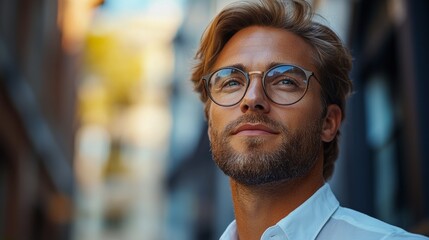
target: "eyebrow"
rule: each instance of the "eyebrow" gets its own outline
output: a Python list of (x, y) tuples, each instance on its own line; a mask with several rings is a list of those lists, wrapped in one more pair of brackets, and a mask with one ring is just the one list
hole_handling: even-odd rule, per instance
[[(243, 71), (248, 71), (251, 69), (249, 69), (242, 64), (240, 63), (236, 63), (238, 64), (228, 65), (221, 68), (229, 67), (233, 67), (239, 69)], [(272, 63), (267, 64), (264, 71), (266, 71), (271, 68), (278, 65), (284, 65), (284, 64), (288, 65), (288, 63), (274, 62), (270, 62)], [(253, 71), (258, 71), (260, 70), (254, 69), (251, 70)]]

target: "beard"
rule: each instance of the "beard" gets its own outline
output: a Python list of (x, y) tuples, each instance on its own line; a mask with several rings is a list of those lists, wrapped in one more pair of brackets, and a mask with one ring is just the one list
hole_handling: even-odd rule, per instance
[[(307, 175), (316, 163), (318, 154), (322, 145), (320, 137), (322, 126), (322, 118), (318, 119), (292, 132), (285, 126), (278, 122), (273, 120), (262, 114), (254, 114), (250, 115), (244, 115), (232, 122), (221, 132), (215, 131), (211, 126), (209, 132), (211, 139), (211, 149), (214, 161), (225, 174), (241, 184), (252, 186), (273, 184), (303, 177)], [(265, 150), (270, 142), (262, 137), (255, 136), (245, 137), (241, 143), (244, 147), (243, 153), (234, 150), (230, 143), (233, 129), (243, 123), (259, 123), (279, 131), (281, 136), (281, 141), (278, 147), (271, 151)]]

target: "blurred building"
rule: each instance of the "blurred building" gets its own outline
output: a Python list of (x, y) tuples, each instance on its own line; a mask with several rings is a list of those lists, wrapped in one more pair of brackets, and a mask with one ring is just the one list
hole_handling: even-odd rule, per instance
[(62, 33), (58, 24), (59, 2), (53, 1), (36, 2), (29, 0), (8, 1), (0, 0), (0, 177), (0, 239), (67, 239), (72, 211), (73, 175), (72, 171), (73, 141), (75, 119), (74, 115), (75, 97), (75, 61), (74, 57), (65, 53), (61, 45)]
[(76, 218), (74, 222), (73, 239), (81, 240), (112, 239), (165, 239), (166, 230), (164, 225), (165, 209), (168, 199), (164, 186), (166, 168), (170, 164), (168, 152), (172, 125), (171, 98), (173, 75), (175, 64), (173, 41), (184, 16), (182, 2), (167, 0), (145, 1), (136, 0), (124, 1), (104, 1), (94, 12), (84, 39), (83, 67), (77, 97), (78, 114), (80, 121), (76, 136), (75, 170), (77, 175)]
[(351, 1), (351, 18), (348, 34), (348, 42), (354, 59), (352, 77), (355, 86), (354, 93), (349, 102), (343, 134), (342, 151), (337, 181), (338, 192), (345, 205), (356, 209), (411, 231), (415, 231), (429, 235), (429, 142), (428, 135), (429, 109), (427, 103), (429, 99), (427, 92), (429, 88), (426, 71), (429, 67), (429, 28), (425, 27), (429, 19), (429, 2), (418, 0), (400, 0), (364, 1)]
[[(1, 0), (0, 5), (0, 197), (0, 239), (70, 239), (73, 210), (73, 194), (75, 185), (73, 169), (74, 139), (76, 125), (75, 108), (77, 82), (81, 31), (84, 27), (87, 11), (99, 1), (79, 1), (81, 8), (68, 1), (42, 1), (20, 0), (15, 1)], [(79, 17), (80, 21), (70, 24), (73, 17)], [(75, 9), (79, 10), (77, 15)]]

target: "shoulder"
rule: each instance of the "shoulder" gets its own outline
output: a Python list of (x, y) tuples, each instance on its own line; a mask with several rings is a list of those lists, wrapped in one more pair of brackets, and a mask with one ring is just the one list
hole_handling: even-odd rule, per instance
[(365, 239), (394, 240), (398, 239), (415, 240), (425, 239), (429, 240), (429, 238), (419, 235), (410, 233), (402, 229), (379, 220), (357, 211), (347, 208), (339, 207), (325, 225), (320, 233), (320, 239), (326, 239), (322, 236), (333, 236), (332, 234), (345, 237), (342, 239)]

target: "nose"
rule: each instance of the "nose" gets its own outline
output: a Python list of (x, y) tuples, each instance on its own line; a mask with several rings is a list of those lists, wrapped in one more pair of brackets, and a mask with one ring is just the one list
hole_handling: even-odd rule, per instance
[(247, 91), (240, 104), (240, 108), (243, 113), (250, 111), (258, 111), (264, 113), (268, 113), (270, 110), (270, 105), (269, 100), (265, 94), (261, 80), (262, 76), (260, 73), (256, 74), (256, 72), (250, 72), (249, 75), (250, 80), (249, 85)]

